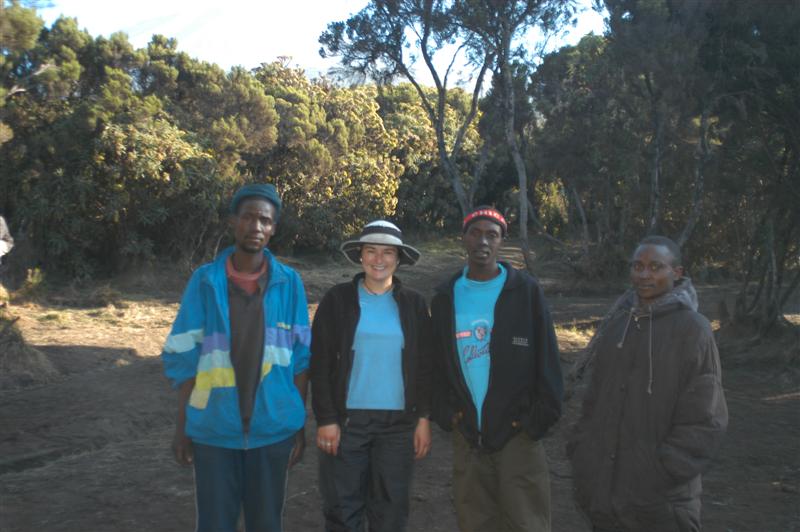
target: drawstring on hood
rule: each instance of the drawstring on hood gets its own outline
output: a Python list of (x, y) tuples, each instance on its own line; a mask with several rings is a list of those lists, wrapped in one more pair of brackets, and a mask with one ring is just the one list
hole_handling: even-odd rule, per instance
[[(653, 348), (653, 317), (652, 306), (648, 306), (650, 323), (649, 332), (649, 347), (648, 351), (649, 373), (649, 380), (647, 390), (648, 395), (652, 395), (653, 371), (653, 360), (652, 356)], [(619, 341), (616, 345), (618, 349), (622, 349), (628, 332), (631, 320), (635, 317), (638, 326), (638, 318), (641, 316), (635, 316), (635, 308), (631, 307), (628, 314), (628, 318), (621, 337)]]
[(647, 316), (651, 322), (648, 355), (650, 366), (650, 377), (648, 387), (648, 394), (652, 394), (652, 386), (654, 381), (653, 368), (653, 344), (654, 340), (652, 323), (653, 317), (661, 310), (671, 305), (681, 306), (697, 311), (698, 306), (697, 295), (690, 278), (682, 277), (675, 282), (673, 289), (656, 300), (647, 308), (642, 308), (635, 290), (629, 289), (619, 297), (610, 310), (602, 320), (593, 337), (583, 352), (576, 360), (568, 376), (569, 387), (567, 391), (568, 398), (575, 394), (582, 395), (590, 382), (599, 341), (606, 336), (609, 323), (625, 312), (628, 316), (624, 330), (616, 345), (620, 350), (624, 346), (629, 330), (631, 321)]
[(634, 290), (629, 290), (622, 298), (616, 308), (623, 308), (628, 306), (628, 318), (620, 339), (617, 343), (617, 348), (622, 349), (628, 332), (631, 320), (634, 319), (638, 323), (639, 318), (645, 317), (649, 319), (648, 359), (649, 369), (649, 379), (647, 389), (648, 395), (652, 395), (652, 387), (654, 379), (653, 368), (654, 310), (662, 309), (670, 305), (676, 305), (684, 306), (696, 311), (698, 307), (697, 293), (688, 277), (683, 277), (677, 280), (671, 291), (658, 298), (649, 305), (643, 308)]
[(649, 378), (647, 390), (648, 395), (652, 395), (653, 373), (653, 333), (654, 327), (653, 318), (652, 305), (648, 308), (650, 309), (649, 320), (650, 318), (649, 337), (648, 362), (649, 362)]
[(620, 340), (617, 344), (617, 347), (621, 349), (623, 347), (624, 343), (631, 320), (633, 317), (633, 307), (631, 307), (628, 314), (628, 318), (625, 326)]

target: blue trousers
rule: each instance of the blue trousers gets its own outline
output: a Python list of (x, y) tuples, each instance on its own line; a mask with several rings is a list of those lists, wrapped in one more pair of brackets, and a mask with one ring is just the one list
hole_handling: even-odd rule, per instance
[(197, 532), (235, 532), (240, 513), (243, 509), (246, 532), (282, 532), (282, 517), (289, 457), (294, 444), (294, 435), (286, 440), (260, 448), (244, 450), (222, 448), (193, 443), (197, 515)]
[(405, 530), (408, 518), (410, 493), (414, 458), (413, 437), (416, 420), (400, 411), (372, 410), (349, 410), (347, 422), (341, 428), (340, 452), (335, 456), (320, 452), (320, 490), (323, 500), (326, 532), (364, 532), (367, 523), (369, 532), (399, 532)]

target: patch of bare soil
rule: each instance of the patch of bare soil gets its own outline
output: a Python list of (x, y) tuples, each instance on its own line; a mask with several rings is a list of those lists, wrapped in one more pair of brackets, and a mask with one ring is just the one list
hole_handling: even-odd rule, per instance
[[(16, 303), (9, 307), (27, 341), (55, 368), (55, 376), (0, 387), (0, 531), (192, 531), (195, 516), (192, 471), (174, 464), (169, 448), (174, 423), (175, 395), (164, 378), (158, 354), (175, 313), (186, 276), (173, 274), (121, 279), (110, 284), (52, 291), (32, 302)], [(725, 385), (731, 417), (730, 430), (720, 456), (705, 477), (704, 512), (705, 529), (714, 532), (800, 532), (800, 388), (797, 369), (778, 364), (752, 364), (768, 346), (751, 345), (748, 358), (734, 348), (722, 349)], [(432, 455), (416, 464), (409, 531), (451, 532), (457, 529), (451, 499), (451, 436), (435, 428)], [(538, 272), (553, 310), (565, 369), (589, 339), (597, 323), (617, 294), (582, 297), (570, 288), (561, 269), (542, 263)], [(566, 405), (564, 418), (545, 442), (551, 466), (554, 532), (584, 532), (590, 530), (571, 501), (571, 471), (564, 452), (564, 438), (580, 407), (573, 401)], [(323, 529), (317, 485), (317, 450), (310, 445), (303, 460), (290, 474), (285, 524), (286, 532), (303, 532)], [(435, 286), (461, 267), (464, 258), (454, 242), (422, 244), (422, 263), (399, 273), (404, 282), (430, 296)], [(304, 278), (312, 312), (323, 293), (334, 284), (350, 279), (358, 270), (342, 260), (317, 256), (286, 259)], [(701, 310), (714, 319), (718, 301), (730, 293), (726, 287), (700, 287)], [(503, 250), (504, 256), (521, 266), (519, 252), (512, 245)], [(306, 427), (309, 443), (316, 426), (310, 418)]]

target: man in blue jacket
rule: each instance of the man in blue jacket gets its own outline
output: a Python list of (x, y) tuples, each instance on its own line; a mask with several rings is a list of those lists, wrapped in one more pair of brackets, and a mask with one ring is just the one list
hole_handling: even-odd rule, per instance
[(304, 285), (296, 272), (279, 261), (265, 248), (275, 231), (282, 203), (273, 185), (256, 184), (242, 187), (232, 198), (230, 223), (236, 244), (194, 272), (185, 290), (177, 316), (162, 352), (165, 374), (178, 391), (179, 405), (173, 448), (178, 463), (194, 465), (198, 531), (235, 531), (239, 514), (243, 509), (246, 531), (280, 531), (287, 469), (301, 458), (305, 445), (304, 428), (310, 334)]
[(431, 307), (436, 368), (433, 411), (435, 419), (445, 430), (453, 430), (453, 479), (454, 501), (459, 528), (465, 532), (546, 532), (550, 530), (550, 492), (548, 467), (541, 439), (560, 416), (563, 387), (557, 344), (550, 313), (539, 284), (532, 276), (498, 260), (498, 252), (507, 231), (506, 219), (492, 207), (479, 207), (464, 218), (462, 239), (467, 255), (467, 265), (437, 289)]

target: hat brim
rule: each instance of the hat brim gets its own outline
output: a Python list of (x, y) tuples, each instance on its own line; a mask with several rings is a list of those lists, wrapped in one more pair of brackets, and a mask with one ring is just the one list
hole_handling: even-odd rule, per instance
[(340, 251), (353, 265), (361, 266), (360, 257), (362, 246), (366, 244), (387, 245), (396, 247), (399, 251), (400, 264), (412, 266), (417, 263), (421, 255), (418, 250), (405, 244), (399, 243), (396, 238), (381, 234), (372, 234), (363, 236), (358, 240), (352, 240), (344, 242), (340, 247)]

